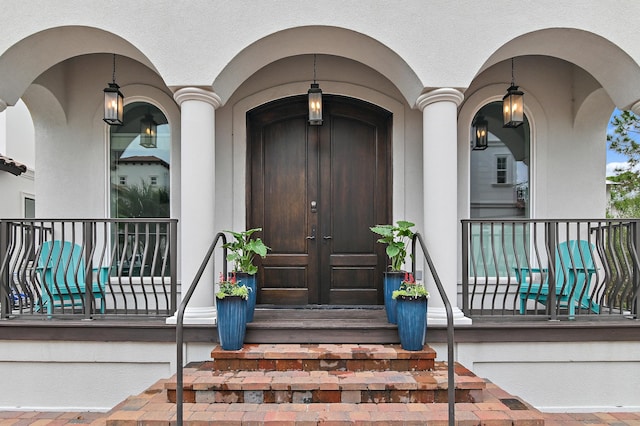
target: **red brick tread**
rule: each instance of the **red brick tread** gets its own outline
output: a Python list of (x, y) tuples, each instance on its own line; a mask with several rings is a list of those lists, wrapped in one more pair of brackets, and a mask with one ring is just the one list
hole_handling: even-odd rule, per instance
[[(183, 402), (234, 403), (327, 403), (331, 402), (370, 403), (416, 402), (429, 403), (447, 401), (447, 373), (445, 364), (437, 362), (437, 368), (430, 371), (366, 371), (362, 372), (340, 371), (212, 371), (195, 368), (184, 368)], [(485, 387), (485, 381), (475, 375), (461, 365), (456, 365), (456, 402), (477, 402), (482, 400), (482, 391)], [(169, 401), (175, 402), (176, 383), (174, 378), (164, 383), (168, 392)]]
[(376, 371), (393, 370), (399, 371), (412, 370), (429, 370), (433, 368), (436, 352), (427, 345), (420, 351), (408, 351), (401, 349), (399, 345), (356, 344), (247, 344), (239, 351), (225, 351), (219, 345), (210, 353), (213, 360), (200, 365), (200, 369), (221, 370), (243, 370), (247, 371), (264, 370), (282, 371), (289, 370), (313, 371), (320, 370)]
[[(368, 404), (330, 403), (310, 404), (270, 404), (236, 403), (229, 404), (185, 403), (184, 408), (184, 425), (190, 426), (215, 425), (245, 426), (254, 425), (270, 425), (274, 426), (331, 424), (336, 425), (358, 424), (365, 425), (447, 425), (448, 405), (444, 403), (408, 403)], [(489, 424), (496, 426), (544, 426), (544, 414), (523, 403), (523, 408), (513, 409), (513, 404), (505, 404), (498, 398), (506, 393), (489, 382), (487, 401), (478, 403), (456, 403), (456, 424), (461, 425)], [(111, 411), (106, 420), (106, 426), (166, 425), (176, 420), (176, 405), (166, 402), (167, 395), (164, 389), (164, 381), (160, 381), (143, 393), (125, 400)]]

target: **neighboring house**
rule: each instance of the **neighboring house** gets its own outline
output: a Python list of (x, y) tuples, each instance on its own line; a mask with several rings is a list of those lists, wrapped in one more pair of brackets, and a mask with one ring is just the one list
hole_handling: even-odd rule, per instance
[[(97, 0), (69, 0), (46, 8), (41, 1), (11, 1), (0, 19), (0, 110), (9, 113), (22, 101), (33, 119), (36, 164), (0, 147), (1, 153), (38, 169), (34, 188), (17, 191), (37, 195), (38, 218), (115, 218), (114, 185), (134, 185), (140, 180), (169, 189), (168, 216), (179, 220), (177, 281), (185, 286), (191, 283), (214, 236), (220, 231), (262, 227), (261, 237), (273, 250), (259, 271), (258, 303), (293, 305), (378, 305), (382, 303), (381, 277), (388, 260), (368, 226), (411, 219), (423, 235), (449, 299), (453, 300), (459, 362), (545, 410), (640, 409), (637, 397), (640, 346), (636, 319), (591, 334), (592, 323), (507, 320), (490, 326), (463, 313), (463, 249), (461, 221), (482, 215), (530, 219), (605, 218), (605, 129), (615, 107), (640, 113), (640, 37), (637, 27), (640, 3), (626, 2), (623, 13), (608, 2), (592, 0), (577, 6), (560, 2), (427, 2), (416, 0), (395, 3), (286, 0), (249, 5), (243, 2), (181, 2), (158, 0), (142, 13), (135, 3), (120, 2), (108, 10)], [(0, 345), (0, 373), (13, 392), (4, 392), (0, 407), (106, 408), (176, 370), (173, 344), (124, 332), (109, 343), (78, 330), (93, 323), (45, 323), (66, 332), (34, 331), (26, 325)], [(191, 322), (211, 325), (215, 320), (213, 270), (208, 268), (186, 312)], [(525, 126), (505, 130), (497, 105), (514, 82), (524, 92)], [(108, 126), (103, 120), (103, 88), (109, 83), (118, 83), (125, 102), (124, 126)], [(469, 144), (474, 118), (484, 107), (491, 109), (489, 149), (477, 154)], [(323, 124), (308, 124), (307, 90), (315, 80), (323, 92)], [(187, 344), (186, 361), (207, 359), (212, 343), (204, 340)], [(441, 327), (446, 308), (435, 295), (429, 302), (429, 326)], [(148, 117), (159, 126), (155, 145), (138, 138)], [(134, 270), (136, 262), (121, 262), (121, 274)], [(440, 357), (445, 357), (442, 341), (436, 342)], [(2, 219), (19, 213), (0, 210)], [(87, 392), (87, 376), (97, 385)], [(118, 228), (124, 242), (131, 234)], [(17, 177), (0, 171), (0, 179)], [(475, 170), (486, 176), (475, 181)]]
[(510, 149), (497, 139), (490, 138), (487, 149), (479, 151), (472, 151), (470, 166), (470, 218), (510, 218), (527, 216), (525, 210), (528, 203), (528, 174), (523, 175), (523, 170), (527, 172), (522, 162), (517, 161)]
[(135, 185), (140, 186), (143, 184), (165, 189), (169, 189), (169, 164), (163, 160), (154, 156), (132, 156), (130, 157), (121, 157), (118, 162), (117, 172), (112, 174), (112, 184), (131, 186)]
[(33, 124), (27, 108), (21, 100), (14, 108), (0, 113), (0, 194), (2, 194), (2, 203), (0, 203), (0, 217), (9, 218), (34, 217), (35, 211), (34, 170), (35, 160), (34, 156), (35, 148)]

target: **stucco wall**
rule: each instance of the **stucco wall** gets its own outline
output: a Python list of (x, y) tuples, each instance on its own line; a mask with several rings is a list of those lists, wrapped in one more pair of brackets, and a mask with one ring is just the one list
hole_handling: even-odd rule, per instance
[[(174, 343), (98, 342), (24, 341), (3, 341), (0, 347), (0, 374), (3, 378), (0, 388), (1, 395), (0, 409), (31, 409), (56, 411), (75, 410), (107, 411), (127, 397), (141, 392), (159, 379), (170, 377), (175, 371), (176, 352)], [(211, 345), (190, 344), (185, 346), (185, 362), (206, 360), (210, 358)]]
[[(637, 390), (640, 377), (640, 342), (582, 342), (569, 344), (544, 342), (518, 343), (499, 343), (488, 342), (475, 344), (466, 343), (456, 345), (457, 360), (480, 377), (487, 378), (510, 393), (521, 397), (543, 411), (560, 412), (628, 411), (638, 411), (640, 407)], [(446, 353), (446, 348), (438, 349), (439, 356)]]
[[(163, 343), (3, 341), (0, 347), (0, 373), (2, 377), (0, 409), (85, 410), (106, 411), (129, 396), (139, 393), (158, 380), (175, 374), (175, 344)], [(456, 360), (479, 376), (490, 380), (510, 393), (518, 396), (544, 411), (568, 412), (615, 411), (640, 411), (636, 386), (640, 378), (640, 342), (587, 342), (567, 344), (559, 343), (486, 343), (461, 343), (456, 346)], [(184, 362), (210, 360), (211, 344), (190, 344), (185, 347)], [(432, 344), (440, 359), (446, 359), (446, 345)]]

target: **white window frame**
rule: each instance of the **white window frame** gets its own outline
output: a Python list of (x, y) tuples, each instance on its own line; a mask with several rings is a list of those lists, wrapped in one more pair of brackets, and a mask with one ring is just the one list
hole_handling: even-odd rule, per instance
[[(509, 177), (509, 155), (503, 154), (499, 154), (494, 158), (496, 159), (495, 166), (495, 184), (500, 185), (507, 185), (511, 183)], [(500, 174), (502, 171), (504, 174), (504, 181), (500, 183)], [(499, 164), (501, 160), (504, 160), (504, 168), (499, 168), (500, 164)]]

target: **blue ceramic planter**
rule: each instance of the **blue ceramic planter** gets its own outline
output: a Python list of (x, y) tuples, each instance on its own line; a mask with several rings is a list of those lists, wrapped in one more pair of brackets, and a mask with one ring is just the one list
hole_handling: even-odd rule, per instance
[(427, 298), (421, 298), (415, 299), (413, 298), (399, 298), (396, 300), (397, 320), (398, 330), (402, 348), (406, 350), (413, 351), (421, 350), (424, 346), (426, 333), (427, 323), (426, 317), (427, 313)]
[(392, 324), (397, 324), (396, 307), (396, 301), (392, 299), (392, 295), (393, 291), (398, 290), (406, 273), (397, 271), (398, 272), (384, 272), (384, 295), (385, 309), (387, 316), (388, 322)]
[(216, 298), (217, 308), (217, 318), (218, 316), (217, 327), (219, 340), (221, 345), (224, 350), (240, 350), (243, 346), (246, 328), (247, 301), (239, 296), (228, 296), (223, 299)]
[(250, 275), (241, 271), (240, 273), (236, 273), (236, 278), (240, 281), (240, 285), (244, 285), (249, 288), (249, 297), (247, 301), (247, 322), (252, 322), (254, 317), (254, 313), (256, 304), (257, 290), (257, 282), (256, 275)]

